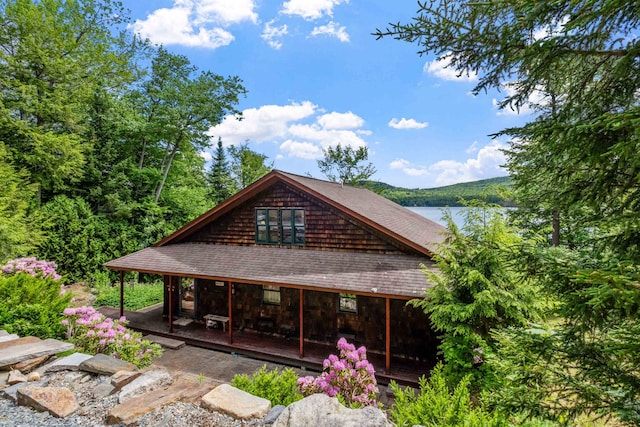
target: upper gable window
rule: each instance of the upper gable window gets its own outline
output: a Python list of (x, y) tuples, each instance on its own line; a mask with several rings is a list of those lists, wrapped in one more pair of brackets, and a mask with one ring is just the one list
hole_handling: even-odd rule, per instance
[(305, 241), (305, 226), (304, 209), (288, 208), (258, 208), (256, 211), (256, 243), (268, 244), (303, 245)]

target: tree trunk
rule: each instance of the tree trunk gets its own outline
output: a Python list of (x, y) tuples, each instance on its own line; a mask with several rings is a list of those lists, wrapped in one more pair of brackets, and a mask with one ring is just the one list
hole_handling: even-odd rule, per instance
[(171, 153), (164, 169), (162, 178), (157, 188), (155, 195), (154, 202), (158, 202), (160, 196), (163, 188), (166, 181), (167, 176), (173, 160), (178, 150), (178, 144), (176, 143), (173, 147)]
[(560, 222), (559, 213), (558, 209), (554, 209), (552, 213), (552, 246), (556, 247), (560, 245)]

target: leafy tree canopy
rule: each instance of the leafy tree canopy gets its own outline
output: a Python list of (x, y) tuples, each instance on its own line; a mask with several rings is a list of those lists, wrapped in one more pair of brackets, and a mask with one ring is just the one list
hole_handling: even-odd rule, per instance
[(376, 170), (372, 163), (364, 164), (360, 164), (368, 159), (368, 150), (366, 146), (359, 147), (356, 149), (350, 146), (343, 147), (340, 143), (333, 147), (330, 146), (323, 150), (323, 159), (316, 161), (321, 172), (331, 181), (349, 185), (357, 185), (364, 181), (368, 180), (371, 176), (375, 174)]

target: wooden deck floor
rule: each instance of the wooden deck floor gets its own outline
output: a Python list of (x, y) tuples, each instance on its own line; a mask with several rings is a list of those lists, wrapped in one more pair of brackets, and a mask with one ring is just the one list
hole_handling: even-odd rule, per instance
[[(168, 321), (162, 317), (162, 306), (145, 312), (135, 311), (125, 311), (125, 315), (131, 328), (146, 334), (152, 334), (181, 340), (190, 345), (231, 353), (235, 353), (261, 360), (273, 362), (295, 367), (309, 369), (319, 372), (322, 370), (322, 362), (328, 355), (337, 353), (337, 347), (305, 341), (304, 346), (305, 355), (303, 359), (299, 357), (299, 338), (287, 339), (245, 331), (233, 330), (233, 344), (228, 344), (228, 334), (220, 329), (208, 329), (203, 324), (196, 322), (186, 326), (174, 326), (174, 332), (169, 334)], [(391, 368), (389, 372), (384, 372), (385, 360), (384, 355), (368, 352), (368, 359), (376, 369), (376, 377), (380, 383), (386, 384), (392, 379), (401, 384), (416, 386), (420, 376), (428, 373), (433, 366), (412, 360), (396, 358), (391, 358)], [(119, 315), (119, 309), (108, 307), (103, 307), (98, 310), (105, 315), (117, 319)]]

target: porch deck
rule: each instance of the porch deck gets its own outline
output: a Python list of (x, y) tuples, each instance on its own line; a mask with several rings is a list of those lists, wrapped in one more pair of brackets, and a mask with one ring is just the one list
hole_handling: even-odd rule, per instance
[[(186, 326), (174, 326), (174, 332), (169, 334), (168, 321), (162, 316), (162, 306), (146, 311), (125, 311), (124, 314), (129, 322), (129, 327), (145, 334), (152, 334), (184, 341), (190, 345), (231, 353), (235, 353), (261, 360), (279, 363), (295, 367), (302, 367), (316, 371), (322, 371), (322, 361), (330, 354), (337, 352), (336, 346), (305, 341), (304, 346), (305, 354), (303, 359), (299, 357), (299, 341), (298, 337), (288, 339), (256, 333), (252, 331), (233, 330), (233, 344), (228, 344), (228, 335), (221, 329), (207, 329), (203, 323), (194, 322)], [(391, 357), (391, 368), (389, 372), (384, 372), (385, 360), (384, 354), (368, 352), (368, 359), (376, 369), (376, 377), (381, 384), (387, 384), (391, 379), (401, 384), (416, 386), (420, 376), (429, 372), (433, 365), (403, 358)], [(114, 318), (119, 318), (119, 308), (102, 307), (98, 310), (106, 316)]]

